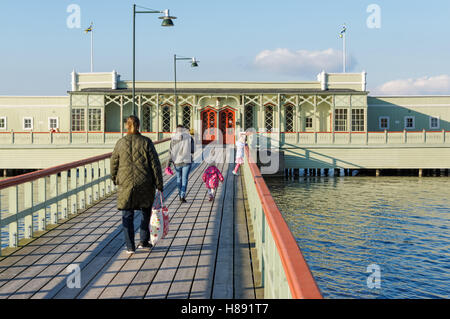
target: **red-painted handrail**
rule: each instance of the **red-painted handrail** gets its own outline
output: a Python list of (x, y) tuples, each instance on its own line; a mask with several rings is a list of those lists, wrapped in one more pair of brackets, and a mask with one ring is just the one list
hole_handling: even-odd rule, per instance
[[(8, 178), (0, 182), (0, 190), (10, 187), (29, 182), (51, 175), (57, 174), (61, 172), (65, 171), (81, 166), (86, 165), (109, 158), (113, 154), (110, 151), (109, 153), (92, 157), (85, 159), (53, 167), (21, 175), (14, 177)], [(166, 142), (170, 140), (170, 138), (168, 138), (153, 142), (155, 145)]]
[(285, 221), (272, 196), (262, 176), (258, 167), (251, 157), (248, 146), (247, 145), (245, 150), (249, 167), (253, 177), (258, 194), (274, 240), (285, 272), (293, 299), (323, 299), (319, 289), (303, 256), (293, 235)]

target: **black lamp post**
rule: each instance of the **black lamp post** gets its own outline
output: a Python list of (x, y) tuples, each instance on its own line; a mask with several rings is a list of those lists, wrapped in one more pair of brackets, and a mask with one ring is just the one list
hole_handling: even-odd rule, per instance
[(165, 27), (169, 27), (174, 26), (173, 21), (177, 17), (170, 16), (168, 9), (162, 11), (158, 10), (154, 10), (143, 7), (138, 7), (143, 9), (143, 11), (137, 11), (136, 9), (137, 7), (135, 3), (133, 6), (133, 68), (132, 83), (133, 81), (132, 88), (132, 99), (133, 115), (135, 115), (135, 78), (135, 36), (136, 14), (165, 14), (158, 19), (162, 19), (161, 26)]
[(180, 60), (187, 60), (191, 61), (191, 67), (198, 67), (198, 63), (199, 61), (194, 57), (190, 58), (184, 57), (177, 57), (176, 53), (174, 56), (174, 91), (175, 107), (175, 111), (176, 125), (178, 125), (178, 106), (177, 87), (177, 79), (176, 62)]

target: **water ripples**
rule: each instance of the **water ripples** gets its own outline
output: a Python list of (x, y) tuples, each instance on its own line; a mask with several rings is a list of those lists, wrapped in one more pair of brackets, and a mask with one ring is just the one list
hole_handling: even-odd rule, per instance
[[(299, 180), (267, 179), (267, 183), (277, 204), (282, 212), (300, 247), (325, 298), (450, 298), (450, 199), (448, 192), (450, 180), (446, 178), (385, 177), (319, 178), (303, 178)], [(372, 264), (380, 265), (381, 271), (381, 288), (370, 289), (367, 284), (368, 273), (366, 268)]]

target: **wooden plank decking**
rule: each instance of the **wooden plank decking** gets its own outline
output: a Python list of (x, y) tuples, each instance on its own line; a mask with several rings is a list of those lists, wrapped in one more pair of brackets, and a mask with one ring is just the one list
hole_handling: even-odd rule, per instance
[[(194, 164), (190, 177), (186, 203), (182, 205), (178, 199), (175, 178), (165, 178), (165, 193), (171, 216), (169, 235), (149, 251), (139, 250), (131, 256), (125, 253), (121, 222), (121, 214), (116, 207), (115, 195), (101, 201), (80, 214), (52, 230), (0, 261), (0, 299), (13, 298), (55, 298), (59, 299), (86, 298), (234, 298), (262, 298), (259, 274), (254, 270), (255, 264), (251, 227), (247, 222), (248, 209), (240, 178), (232, 175), (233, 163), (218, 164), (226, 180), (218, 188), (215, 200), (210, 202), (201, 178), (206, 166), (205, 162)], [(81, 270), (81, 288), (69, 288), (66, 283), (68, 277), (67, 266), (77, 264)], [(135, 218), (136, 243), (139, 239), (138, 226), (141, 218)]]

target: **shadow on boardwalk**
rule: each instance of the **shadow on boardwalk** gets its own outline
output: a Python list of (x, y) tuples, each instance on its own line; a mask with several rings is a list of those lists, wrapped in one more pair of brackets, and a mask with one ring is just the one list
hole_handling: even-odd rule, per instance
[[(244, 200), (240, 179), (232, 175), (233, 164), (228, 161), (218, 165), (224, 176), (224, 183), (219, 186), (215, 200), (210, 203), (201, 177), (206, 167), (206, 162), (195, 163), (190, 176), (186, 203), (182, 204), (178, 199), (175, 178), (165, 177), (165, 197), (171, 216), (169, 235), (149, 251), (139, 250), (131, 256), (125, 253), (121, 224), (121, 215), (116, 206), (115, 195), (107, 198), (63, 224), (50, 231), (8, 257), (0, 261), (0, 298), (136, 298), (251, 298), (260, 297), (261, 288), (254, 288), (259, 281), (252, 269), (252, 235), (249, 236)], [(67, 281), (71, 273), (67, 270), (69, 265), (78, 265), (80, 269), (81, 288), (68, 288)], [(141, 218), (135, 218), (135, 225), (137, 230)], [(136, 242), (140, 238), (137, 231)]]

